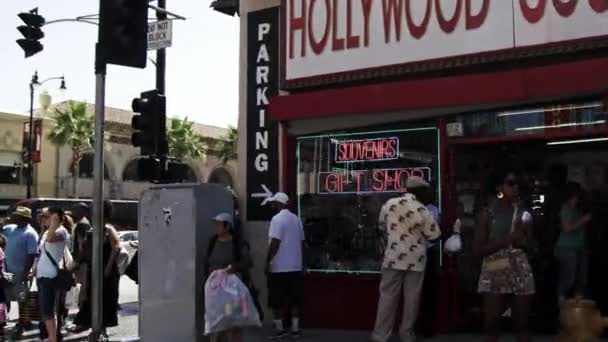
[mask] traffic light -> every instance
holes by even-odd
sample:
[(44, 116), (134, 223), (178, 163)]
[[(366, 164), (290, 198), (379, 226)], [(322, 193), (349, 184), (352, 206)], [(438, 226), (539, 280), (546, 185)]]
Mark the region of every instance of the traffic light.
[(160, 94), (158, 90), (153, 90), (141, 93), (140, 98), (135, 98), (132, 103), (132, 108), (135, 113), (140, 113), (132, 117), (132, 129), (135, 131), (132, 136), (132, 145), (140, 148), (142, 156), (165, 156), (168, 152), (168, 145), (166, 133), (166, 101), (165, 96)]
[(40, 28), (45, 24), (45, 20), (42, 16), (38, 15), (38, 9), (36, 8), (28, 12), (19, 13), (18, 16), (25, 24), (17, 27), (17, 28), (24, 38), (16, 40), (17, 44), (25, 51), (25, 59), (32, 56), (43, 50), (43, 45), (38, 41), (44, 37), (44, 33)]
[(210, 7), (216, 11), (225, 14), (232, 16), (233, 16), (239, 12), (239, 0), (216, 0), (212, 2)]
[(137, 170), (139, 179), (157, 183), (181, 183), (187, 179), (189, 169), (188, 165), (180, 161), (170, 158), (144, 157), (137, 160)]
[(162, 176), (162, 167), (160, 159), (153, 157), (146, 157), (137, 160), (137, 166), (138, 178), (142, 180), (150, 181), (151, 182), (155, 182), (160, 180)]
[(99, 33), (99, 52), (106, 63), (139, 68), (145, 68), (147, 56), (148, 5), (148, 0), (104, 0), (100, 2)]

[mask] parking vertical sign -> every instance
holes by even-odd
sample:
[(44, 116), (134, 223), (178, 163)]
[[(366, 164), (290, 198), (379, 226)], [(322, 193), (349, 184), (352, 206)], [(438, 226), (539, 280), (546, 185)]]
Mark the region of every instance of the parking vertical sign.
[(267, 109), (270, 99), (278, 94), (278, 55), (279, 7), (273, 8), (248, 13), (247, 58), (247, 139), (246, 175), (247, 189), (247, 219), (251, 221), (266, 221), (272, 218), (273, 213), (269, 206), (262, 206), (263, 201), (279, 189), (279, 149), (278, 124), (270, 120), (270, 116)]

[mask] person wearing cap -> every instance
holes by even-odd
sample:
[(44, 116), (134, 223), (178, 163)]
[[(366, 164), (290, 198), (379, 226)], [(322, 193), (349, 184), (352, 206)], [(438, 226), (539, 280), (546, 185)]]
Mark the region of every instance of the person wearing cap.
[[(14, 285), (7, 289), (7, 296), (9, 301), (17, 301), (19, 298), (19, 294), (25, 291), (27, 283), (31, 276), (30, 273), (38, 252), (38, 233), (30, 224), (32, 217), (31, 209), (23, 206), (18, 206), (11, 215), (11, 224), (3, 227), (2, 232), (7, 241), (5, 252), (5, 260), (6, 272), (14, 274)], [(16, 330), (16, 335), (20, 335), (28, 322), (20, 318)]]
[(212, 238), (209, 245), (206, 269), (207, 277), (214, 271), (221, 269), (225, 269), (230, 273), (241, 273), (247, 270), (250, 265), (251, 260), (243, 253), (248, 253), (244, 242), (238, 235), (234, 229), (234, 225), (233, 216), (228, 213), (220, 213), (212, 219), (216, 222), (216, 233)]
[(302, 220), (286, 208), (290, 198), (284, 193), (279, 192), (262, 203), (270, 203), (278, 213), (270, 221), (269, 236), (270, 240), (265, 269), (268, 276), (269, 302), (274, 314), (274, 320), (276, 331), (270, 339), (279, 339), (289, 335), (282, 323), (286, 320), (284, 309), (286, 305), (290, 308), (291, 318), (291, 336), (298, 339), (301, 335), (299, 324), (300, 310), (303, 299), (303, 276), (304, 264), (303, 260), (304, 234)]
[[(235, 231), (233, 217), (230, 213), (220, 213), (212, 219), (216, 224), (216, 233), (209, 241), (205, 265), (206, 273), (206, 277), (216, 270), (226, 270), (228, 273), (237, 274), (246, 286), (250, 283), (248, 271), (251, 266), (251, 260), (248, 255), (248, 251), (245, 244)], [(212, 336), (212, 341), (218, 341), (239, 342), (243, 340), (242, 328), (235, 328), (217, 333)]]
[(403, 309), (402, 320), (399, 331), (402, 342), (408, 342), (416, 340), (413, 329), (417, 318), (420, 299), (426, 265), (427, 251), (426, 245), (427, 241), (437, 239), (440, 235), (440, 230), (438, 225), (427, 208), (417, 199), (427, 191), (430, 185), (424, 179), (411, 175), (406, 182), (407, 192), (403, 196), (389, 199), (381, 209), (379, 216), (379, 228), (385, 232), (387, 237), (387, 244), (383, 261), (381, 281), (379, 289), (380, 294), (375, 325), (371, 338), (374, 342), (386, 342), (392, 335), (396, 312), (401, 297), (403, 297)]

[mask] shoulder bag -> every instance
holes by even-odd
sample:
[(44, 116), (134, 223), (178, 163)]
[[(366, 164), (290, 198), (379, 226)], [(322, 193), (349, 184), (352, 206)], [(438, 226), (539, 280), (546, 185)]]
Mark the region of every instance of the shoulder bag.
[[(64, 268), (60, 268), (57, 262), (51, 255), (46, 248), (46, 242), (43, 247), (46, 254), (49, 259), (54, 266), (57, 270), (57, 275), (56, 279), (57, 283), (57, 290), (68, 292), (75, 284), (75, 280), (73, 274), (73, 272), (69, 270)], [(64, 265), (65, 263), (65, 254), (64, 256)]]
[[(513, 246), (509, 246), (506, 250), (501, 250), (494, 254), (484, 258), (482, 265), (482, 270), (493, 272), (506, 270), (511, 266), (509, 253), (513, 250)], [(510, 233), (513, 233), (515, 229), (515, 223), (517, 219), (519, 211), (517, 205), (514, 209), (511, 225)]]

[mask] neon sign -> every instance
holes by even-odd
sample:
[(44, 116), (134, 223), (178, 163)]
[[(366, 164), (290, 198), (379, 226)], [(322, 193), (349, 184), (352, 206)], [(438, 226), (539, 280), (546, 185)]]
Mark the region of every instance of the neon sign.
[(431, 182), (431, 170), (427, 167), (420, 168), (407, 168), (385, 169), (361, 170), (354, 170), (346, 172), (320, 172), (318, 178), (318, 194), (325, 194), (380, 193), (393, 192), (407, 192), (406, 186), (407, 178), (411, 176), (417, 176)]
[(391, 160), (399, 158), (399, 137), (384, 137), (382, 138), (371, 139), (353, 140), (337, 141), (336, 146), (335, 161), (338, 163)]

